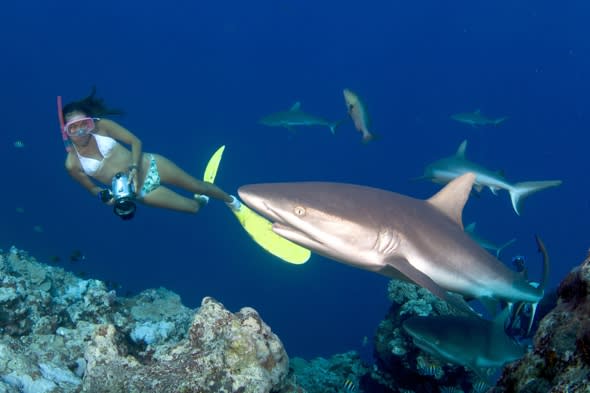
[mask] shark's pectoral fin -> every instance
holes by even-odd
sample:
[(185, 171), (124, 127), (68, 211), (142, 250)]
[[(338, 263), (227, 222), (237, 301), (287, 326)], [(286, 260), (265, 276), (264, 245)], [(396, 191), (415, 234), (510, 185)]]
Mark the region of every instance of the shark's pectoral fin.
[(501, 188), (497, 187), (490, 186), (489, 188), (492, 193), (497, 196), (500, 189)]
[(459, 311), (467, 313), (472, 315), (474, 312), (472, 308), (463, 300), (461, 296), (454, 294), (452, 295), (448, 293), (428, 276), (415, 268), (406, 260), (401, 258), (396, 258), (386, 261), (392, 268), (401, 274), (397, 278), (401, 278), (405, 277), (414, 283), (428, 290), (433, 294), (441, 299), (446, 301), (453, 306)]
[(293, 104), (289, 110), (290, 111), (300, 111), (301, 107), (301, 104), (298, 100), (297, 102)]

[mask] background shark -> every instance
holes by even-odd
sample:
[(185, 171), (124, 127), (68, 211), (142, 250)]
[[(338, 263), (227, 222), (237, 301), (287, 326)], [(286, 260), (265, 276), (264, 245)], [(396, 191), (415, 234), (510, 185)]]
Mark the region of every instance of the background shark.
[(544, 189), (557, 186), (561, 184), (562, 180), (533, 181), (514, 183), (510, 183), (501, 172), (494, 172), (480, 165), (466, 159), (465, 152), (467, 145), (467, 140), (464, 140), (460, 145), (455, 154), (444, 158), (427, 165), (421, 178), (428, 179), (436, 183), (445, 184), (457, 177), (468, 172), (473, 172), (476, 176), (474, 187), (479, 193), (484, 187), (488, 187), (496, 196), (499, 189), (503, 189), (509, 192), (514, 210), (519, 216), (521, 212), (523, 200), (530, 195)]
[(459, 113), (451, 115), (450, 118), (459, 122), (471, 125), (473, 127), (492, 125), (496, 126), (500, 124), (505, 121), (509, 117), (502, 117), (494, 119), (487, 117), (481, 113), (479, 109), (473, 112)]
[(267, 126), (276, 127), (284, 127), (291, 130), (294, 126), (328, 126), (332, 134), (334, 134), (337, 127), (342, 121), (331, 122), (318, 116), (312, 115), (302, 111), (300, 102), (296, 102), (288, 111), (275, 112), (260, 119), (260, 123)]
[(479, 317), (471, 316), (438, 316), (412, 317), (403, 322), (403, 328), (412, 338), (416, 346), (425, 351), (448, 362), (465, 366), (474, 371), (485, 380), (489, 379), (483, 368), (494, 368), (501, 367), (506, 363), (519, 359), (525, 354), (525, 348), (504, 333), (504, 323), (508, 315), (508, 309), (504, 309), (492, 322)]
[(499, 258), (501, 251), (516, 241), (516, 239), (514, 238), (500, 245), (497, 245), (486, 239), (482, 237), (475, 232), (476, 223), (472, 222), (465, 227), (465, 231), (482, 247), (495, 253), (496, 257)]
[(447, 291), (458, 293), (468, 298), (499, 299), (511, 303), (517, 302), (536, 303), (542, 298), (544, 283), (538, 288), (529, 284), (522, 276), (511, 270), (482, 248), (463, 231), (462, 211), (475, 180), (474, 173), (467, 173), (454, 180), (428, 200), (421, 200), (388, 191), (353, 184), (316, 182), (274, 183), (247, 185), (238, 190), (241, 199), (249, 206), (272, 221), (274, 232), (312, 251), (337, 261), (394, 278), (408, 280), (428, 289), (435, 295), (450, 302), (458, 308), (465, 310), (467, 305), (449, 295)]

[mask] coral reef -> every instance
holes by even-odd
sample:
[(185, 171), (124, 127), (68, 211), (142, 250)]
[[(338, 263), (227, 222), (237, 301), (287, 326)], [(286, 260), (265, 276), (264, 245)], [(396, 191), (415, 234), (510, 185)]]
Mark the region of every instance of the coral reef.
[(82, 392), (147, 392), (269, 392), (280, 385), (288, 371), (288, 357), (280, 341), (260, 318), (257, 312), (251, 308), (245, 308), (234, 314), (228, 311), (218, 302), (211, 298), (205, 298), (193, 320), (187, 337), (148, 359), (128, 356), (124, 340), (113, 325), (101, 325), (95, 332), (84, 356), (88, 362)]
[(246, 307), (235, 313), (230, 312), (214, 299), (206, 297), (196, 312), (183, 306), (178, 296), (164, 289), (148, 290), (132, 298), (120, 298), (99, 280), (83, 280), (58, 268), (39, 263), (24, 252), (13, 247), (8, 253), (0, 255), (0, 393), (141, 392), (275, 392), (280, 393), (305, 392), (288, 378), (289, 360), (281, 341), (262, 320), (254, 309)]
[(343, 388), (345, 381), (350, 381), (352, 386), (358, 388), (357, 391), (362, 391), (363, 383), (362, 379), (366, 376), (369, 370), (362, 362), (357, 352), (352, 351), (335, 355), (327, 359), (319, 357), (309, 361), (296, 357), (291, 359), (290, 364), (294, 378), (298, 385), (308, 393), (337, 393), (347, 390)]
[(558, 304), (552, 311), (543, 318), (533, 340), (533, 350), (520, 360), (504, 368), (503, 374), (494, 389), (494, 393), (509, 392), (520, 392), (527, 393), (590, 392), (590, 253), (579, 267), (570, 272), (561, 283), (558, 289)]

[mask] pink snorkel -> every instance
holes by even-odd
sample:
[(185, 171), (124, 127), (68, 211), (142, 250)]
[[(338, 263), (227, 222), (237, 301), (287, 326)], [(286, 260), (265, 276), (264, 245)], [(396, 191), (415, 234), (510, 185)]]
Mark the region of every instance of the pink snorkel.
[(57, 96), (57, 102), (58, 116), (60, 124), (60, 128), (66, 152), (70, 152), (72, 150), (71, 143), (71, 142), (68, 137), (65, 130), (65, 123), (63, 115), (62, 98), (61, 96)]

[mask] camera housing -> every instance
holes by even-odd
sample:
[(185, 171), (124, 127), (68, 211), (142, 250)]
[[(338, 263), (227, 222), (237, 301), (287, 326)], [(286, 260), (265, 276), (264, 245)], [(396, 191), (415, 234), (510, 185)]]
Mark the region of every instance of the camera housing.
[(111, 190), (114, 201), (114, 213), (122, 219), (125, 220), (133, 219), (136, 209), (135, 201), (136, 194), (132, 183), (129, 182), (129, 177), (124, 172), (119, 172), (112, 178), (112, 188)]

